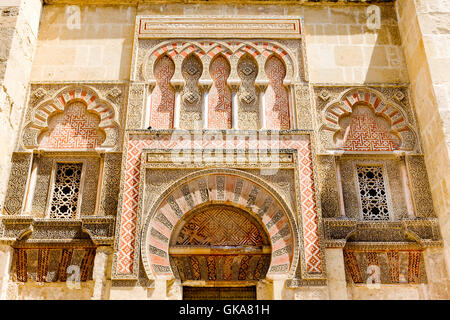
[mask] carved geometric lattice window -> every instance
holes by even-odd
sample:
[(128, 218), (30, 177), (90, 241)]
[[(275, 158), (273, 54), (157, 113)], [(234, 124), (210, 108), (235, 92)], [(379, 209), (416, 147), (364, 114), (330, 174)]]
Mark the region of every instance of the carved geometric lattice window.
[(50, 218), (68, 219), (75, 218), (77, 211), (80, 188), (81, 181), (82, 163), (56, 163), (56, 169), (55, 182), (50, 205)]
[(386, 193), (382, 170), (382, 166), (357, 166), (357, 170), (361, 203), (362, 204), (363, 220), (389, 220), (389, 213)]

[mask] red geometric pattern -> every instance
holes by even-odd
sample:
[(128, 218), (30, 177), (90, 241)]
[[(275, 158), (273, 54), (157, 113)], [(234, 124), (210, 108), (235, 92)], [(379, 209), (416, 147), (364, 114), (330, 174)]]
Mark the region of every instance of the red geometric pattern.
[(269, 84), (265, 94), (266, 124), (267, 129), (284, 129), (288, 130), (290, 125), (289, 114), (289, 98), (288, 93), (285, 87), (283, 87), (283, 80), (286, 75), (286, 69), (282, 61), (277, 56), (272, 56), (267, 60), (265, 68), (266, 73), (269, 80)]
[(169, 129), (173, 128), (174, 109), (175, 97), (175, 91), (170, 84), (170, 81), (175, 71), (175, 66), (172, 60), (167, 56), (162, 56), (155, 64), (155, 71), (156, 85), (151, 95), (150, 126), (155, 129)]
[(158, 137), (148, 136), (131, 136), (127, 144), (127, 150), (126, 171), (121, 216), (117, 268), (119, 274), (133, 274), (136, 239), (136, 231), (140, 174), (140, 157), (143, 149), (158, 149), (162, 148), (177, 149), (193, 148), (198, 149), (214, 148), (233, 149), (247, 149), (251, 148), (260, 149), (264, 148), (285, 149), (297, 149), (299, 158), (300, 190), (305, 253), (307, 272), (322, 272), (321, 252), (319, 242), (319, 236), (317, 226), (317, 217), (310, 142), (308, 136), (299, 136), (285, 137), (281, 140), (272, 141), (272, 140), (219, 139), (212, 141), (207, 139), (184, 141), (172, 141), (169, 136)]
[(407, 120), (401, 108), (387, 101), (384, 101), (377, 92), (365, 89), (352, 89), (347, 93), (338, 101), (330, 105), (326, 110), (324, 116), (327, 125), (323, 129), (336, 133), (337, 141), (337, 145), (345, 150), (352, 151), (392, 151), (402, 148), (410, 150), (414, 144), (410, 138), (415, 135), (410, 128)]
[(351, 123), (344, 137), (344, 144), (343, 149), (349, 151), (392, 151), (398, 149), (398, 144), (392, 138), (391, 134), (377, 125), (374, 116), (366, 115), (354, 115), (352, 119)]
[(208, 119), (208, 128), (215, 129), (231, 129), (232, 125), (232, 105), (231, 92), (227, 85), (227, 79), (230, 74), (230, 65), (224, 56), (220, 55), (211, 62), (210, 69), (211, 78), (213, 79), (213, 84), (209, 92)]
[(86, 111), (86, 106), (80, 102), (75, 102), (65, 107), (64, 113), (50, 117), (48, 122), (49, 132), (45, 133), (44, 134), (40, 143), (41, 147), (53, 149), (93, 149), (100, 146), (105, 139), (99, 130), (100, 117)]

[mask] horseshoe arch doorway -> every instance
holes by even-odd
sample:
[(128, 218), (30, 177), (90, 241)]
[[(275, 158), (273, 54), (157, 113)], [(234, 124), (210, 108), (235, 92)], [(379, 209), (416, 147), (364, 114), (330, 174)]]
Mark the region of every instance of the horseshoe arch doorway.
[(259, 280), (264, 279), (268, 270), (271, 260), (271, 248), (269, 236), (263, 225), (248, 210), (225, 204), (215, 203), (210, 203), (196, 207), (189, 212), (177, 223), (171, 236), (169, 250), (170, 264), (176, 278), (180, 279), (183, 289), (183, 299), (195, 300), (246, 299), (252, 300), (256, 298), (256, 286)]

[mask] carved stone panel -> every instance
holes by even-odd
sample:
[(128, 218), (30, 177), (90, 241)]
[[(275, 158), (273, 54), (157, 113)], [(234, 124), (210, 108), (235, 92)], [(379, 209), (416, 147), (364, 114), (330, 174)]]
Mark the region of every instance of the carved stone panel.
[(37, 148), (48, 149), (91, 149), (99, 147), (118, 150), (121, 146), (121, 126), (125, 114), (126, 88), (124, 83), (117, 82), (101, 83), (76, 83), (69, 82), (56, 84), (32, 83), (22, 131), (22, 138), (18, 143), (18, 149), (33, 149)]
[(109, 153), (105, 155), (103, 174), (103, 179), (102, 192), (100, 206), (98, 214), (102, 216), (115, 216), (117, 213), (117, 207), (118, 197), (120, 185), (121, 165), (122, 155), (117, 153)]
[(31, 168), (31, 161), (32, 155), (31, 153), (25, 154), (17, 153), (13, 153), (11, 161), (12, 163), (7, 192), (4, 206), (5, 214), (10, 215), (20, 215), (25, 195), (29, 171)]
[(145, 106), (145, 93), (146, 91), (145, 84), (141, 83), (132, 83), (129, 88), (128, 102), (127, 107), (127, 120), (126, 129), (140, 129), (143, 127), (143, 123)]
[(86, 167), (84, 171), (85, 176), (84, 179), (83, 193), (82, 194), (81, 210), (80, 212), (81, 216), (87, 216), (95, 214), (99, 174), (99, 164), (100, 162), (98, 158), (89, 158), (85, 163)]
[(323, 217), (327, 218), (334, 217), (338, 217), (341, 215), (339, 205), (339, 197), (337, 181), (335, 160), (333, 156), (318, 156), (317, 158), (318, 162), (317, 163), (319, 191), (322, 213)]
[(220, 55), (211, 62), (210, 68), (210, 72), (213, 83), (209, 92), (208, 105), (208, 128), (215, 129), (231, 129), (232, 125), (232, 96), (231, 91), (227, 84), (227, 80), (230, 74), (231, 68), (227, 59), (222, 55)]
[(255, 82), (258, 72), (258, 66), (254, 58), (250, 54), (246, 54), (238, 61), (237, 70), (238, 74), (241, 80), (241, 84), (237, 93), (238, 94), (239, 108), (239, 118), (238, 125), (239, 129), (258, 129), (260, 121), (259, 108), (259, 101), (258, 97), (259, 93), (255, 86)]
[(433, 217), (435, 216), (429, 182), (425, 164), (424, 157), (420, 156), (411, 155), (406, 157), (406, 161), (412, 194), (414, 203), (415, 213), (417, 217)]
[(185, 58), (182, 64), (182, 75), (185, 81), (185, 84), (182, 93), (181, 99), (180, 122), (180, 127), (183, 129), (197, 129), (201, 128), (202, 112), (202, 91), (201, 91), (198, 83), (203, 71), (203, 65), (199, 58), (196, 55), (192, 54)]
[(175, 89), (171, 86), (170, 81), (174, 74), (175, 70), (174, 62), (166, 54), (157, 60), (154, 67), (156, 81), (156, 85), (152, 92), (151, 97), (150, 116), (149, 123), (152, 128), (157, 129), (169, 129), (173, 128), (175, 95)]
[(297, 128), (305, 130), (313, 130), (312, 107), (311, 96), (311, 92), (308, 86), (299, 84), (294, 86), (295, 102), (295, 112), (297, 116)]
[(390, 151), (398, 149), (408, 151), (419, 151), (420, 149), (415, 118), (407, 99), (396, 99), (398, 91), (405, 96), (409, 93), (407, 88), (389, 87), (343, 87), (321, 86), (314, 88), (317, 112), (315, 121), (319, 132), (320, 142), (320, 152), (330, 149), (338, 149), (350, 151)]
[(51, 173), (52, 171), (53, 159), (48, 157), (41, 157), (37, 160), (38, 162), (37, 177), (35, 186), (33, 202), (32, 203), (32, 215), (37, 218), (43, 218), (46, 216), (47, 198), (49, 193)]
[(265, 70), (269, 83), (265, 93), (265, 97), (266, 127), (269, 129), (282, 129), (286, 130), (290, 129), (289, 100), (289, 95), (287, 90), (282, 83), (286, 76), (286, 68), (283, 62), (276, 56), (272, 56), (266, 61)]

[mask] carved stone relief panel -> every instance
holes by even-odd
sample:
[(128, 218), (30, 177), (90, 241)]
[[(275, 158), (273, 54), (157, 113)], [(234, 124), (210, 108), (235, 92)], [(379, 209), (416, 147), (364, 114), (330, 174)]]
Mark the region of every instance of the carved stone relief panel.
[(38, 169), (37, 170), (37, 175), (32, 206), (32, 213), (33, 217), (38, 218), (45, 218), (46, 216), (47, 197), (48, 197), (50, 186), (50, 181), (53, 163), (53, 159), (49, 157), (39, 157), (37, 160)]
[(208, 128), (215, 129), (231, 129), (232, 125), (232, 96), (231, 91), (227, 84), (227, 80), (230, 74), (231, 68), (227, 60), (223, 55), (220, 55), (211, 62), (210, 69), (210, 74), (213, 81), (212, 87), (210, 88), (208, 100)]
[(181, 101), (182, 101), (180, 114), (180, 127), (183, 129), (197, 129), (201, 128), (202, 112), (202, 92), (199, 87), (198, 81), (203, 73), (203, 66), (201, 61), (194, 53), (185, 58), (182, 64), (182, 73), (185, 83), (182, 93)]
[(119, 153), (106, 153), (105, 156), (103, 174), (103, 179), (102, 192), (100, 206), (98, 214), (104, 216), (115, 216), (117, 213), (117, 209), (118, 197), (120, 185), (120, 178), (122, 155)]
[(295, 102), (295, 110), (297, 118), (297, 128), (305, 130), (313, 130), (312, 108), (313, 104), (311, 98), (311, 91), (308, 85), (303, 85), (299, 84), (294, 86)]
[(406, 162), (414, 204), (415, 213), (417, 217), (435, 217), (430, 187), (426, 168), (425, 164), (424, 157), (419, 155), (408, 155), (405, 160)]
[(105, 135), (99, 127), (101, 118), (98, 115), (87, 112), (87, 107), (84, 103), (76, 101), (67, 106), (62, 114), (57, 114), (48, 118), (48, 130), (43, 131), (38, 138), (38, 143), (41, 148), (54, 149), (94, 149), (100, 147), (105, 139)]
[(90, 149), (99, 147), (119, 150), (121, 146), (121, 125), (125, 116), (126, 84), (120, 82), (100, 83), (68, 83), (55, 84), (37, 83), (32, 83), (22, 131), (22, 137), (17, 146), (18, 150), (38, 148), (51, 149)]
[(154, 71), (156, 80), (156, 85), (151, 94), (150, 126), (155, 129), (169, 129), (173, 128), (174, 105), (175, 101), (175, 89), (171, 86), (170, 81), (175, 71), (175, 65), (171, 58), (166, 55), (164, 55), (157, 60), (154, 67)]
[(12, 163), (9, 180), (7, 192), (5, 200), (4, 208), (5, 214), (10, 215), (18, 215), (22, 214), (21, 210), (22, 208), (26, 190), (28, 176), (31, 166), (32, 157), (31, 153), (26, 154), (18, 153), (13, 153), (11, 161)]
[(321, 204), (322, 214), (324, 218), (338, 217), (341, 215), (339, 205), (339, 197), (337, 181), (336, 168), (335, 160), (333, 156), (326, 156), (322, 155), (317, 157), (317, 164), (319, 192)]
[(148, 169), (145, 176), (146, 179), (145, 184), (145, 192), (143, 208), (143, 215), (142, 219), (146, 217), (151, 207), (160, 195), (162, 191), (166, 190), (168, 187), (179, 179), (196, 170), (192, 169), (175, 169), (171, 170), (163, 169)]
[(283, 81), (286, 76), (286, 68), (283, 62), (276, 56), (272, 56), (266, 61), (265, 70), (269, 83), (265, 93), (266, 128), (271, 129), (281, 129), (288, 130), (290, 127), (289, 102), (289, 95), (287, 90), (283, 85)]
[(251, 55), (246, 54), (240, 58), (237, 67), (237, 71), (241, 81), (238, 92), (239, 109), (238, 113), (239, 117), (238, 125), (239, 129), (258, 129), (260, 121), (259, 108), (259, 92), (255, 86), (255, 82), (258, 72), (258, 66), (255, 60)]
[(145, 97), (146, 89), (146, 85), (142, 83), (131, 83), (129, 89), (128, 101), (127, 108), (127, 120), (126, 129), (140, 129), (148, 126), (148, 123), (144, 124)]
[(88, 158), (85, 163), (86, 167), (84, 173), (85, 174), (84, 181), (81, 206), (81, 216), (89, 216), (95, 214), (97, 195), (99, 174), (99, 166), (100, 160), (97, 158)]
[(317, 111), (315, 119), (316, 125), (319, 132), (321, 153), (331, 149), (337, 149), (351, 151), (386, 151), (399, 150), (420, 152), (420, 147), (414, 115), (408, 101), (408, 89), (404, 87), (331, 87), (318, 86), (314, 88), (314, 93)]

